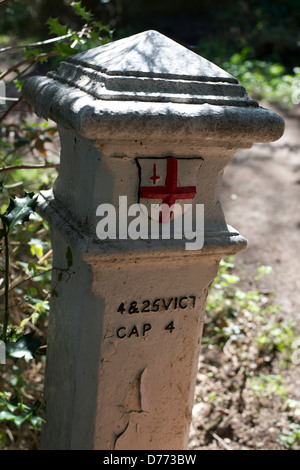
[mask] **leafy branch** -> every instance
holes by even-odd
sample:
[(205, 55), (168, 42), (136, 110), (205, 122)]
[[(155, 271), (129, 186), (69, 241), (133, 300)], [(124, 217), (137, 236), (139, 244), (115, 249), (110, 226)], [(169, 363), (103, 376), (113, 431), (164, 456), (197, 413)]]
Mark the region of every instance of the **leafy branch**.
[[(4, 278), (0, 285), (1, 306), (0, 311), (1, 322), (0, 339), (5, 342), (7, 357), (15, 361), (13, 366), (8, 363), (0, 376), (0, 422), (12, 422), (19, 428), (26, 420), (32, 425), (39, 424), (36, 404), (28, 406), (23, 403), (23, 397), (29, 398), (24, 385), (32, 390), (32, 379), (26, 383), (26, 370), (24, 363), (38, 358), (36, 351), (41, 352), (41, 337), (44, 337), (42, 349), (46, 347), (46, 331), (47, 313), (49, 309), (49, 297), (58, 295), (56, 288), (59, 282), (67, 282), (73, 274), (73, 256), (69, 247), (66, 253), (66, 268), (55, 268), (46, 258), (52, 255), (49, 243), (49, 229), (46, 221), (36, 221), (26, 222), (35, 211), (37, 200), (32, 190), (37, 191), (52, 184), (53, 172), (49, 173), (45, 171), (51, 168), (58, 168), (59, 164), (48, 158), (48, 149), (45, 144), (54, 145), (57, 134), (57, 128), (46, 122), (41, 123), (33, 122), (29, 114), (30, 107), (25, 107), (23, 97), (15, 98), (13, 102), (0, 107), (0, 193), (24, 184), (31, 189), (22, 197), (18, 191), (14, 193), (5, 212), (1, 208), (3, 200), (0, 200), (0, 238), (1, 269)], [(95, 18), (79, 1), (71, 4), (79, 20), (76, 30), (66, 24), (62, 24), (59, 18), (49, 18), (46, 24), (49, 29), (49, 38), (27, 44), (18, 44), (0, 48), (0, 54), (19, 53), (20, 57), (0, 73), (0, 79), (7, 85), (12, 82), (21, 93), (24, 76), (30, 69), (49, 60), (55, 68), (64, 57), (110, 42), (112, 35), (112, 31)], [(38, 260), (28, 260), (24, 247), (29, 248), (32, 256), (37, 256)], [(50, 272), (57, 271), (56, 281), (50, 285)], [(42, 367), (42, 361), (37, 360), (29, 369)], [(23, 113), (20, 119), (12, 119), (11, 115), (19, 111)], [(0, 427), (0, 443), (7, 432), (8, 426), (3, 433)], [(7, 4), (15, 0), (0, 0), (0, 6)], [(32, 170), (22, 172), (22, 182), (18, 170)], [(48, 246), (48, 252), (44, 255), (44, 246)], [(38, 394), (36, 387), (31, 396)], [(21, 229), (20, 225), (27, 225), (26, 229)], [(15, 365), (19, 359), (22, 365)]]
[(0, 214), (3, 227), (0, 231), (0, 239), (4, 238), (5, 264), (5, 290), (4, 294), (5, 298), (5, 309), (4, 322), (1, 339), (5, 342), (9, 321), (9, 242), (8, 238), (10, 231), (20, 224), (24, 224), (24, 222), (29, 220), (29, 216), (33, 213), (37, 203), (36, 198), (33, 193), (25, 193), (24, 198), (19, 198), (11, 199), (8, 207), (4, 214)]
[(54, 52), (45, 53), (32, 57), (26, 59), (19, 62), (0, 75), (0, 80), (3, 80), (6, 76), (15, 71), (19, 69), (19, 67), (25, 65), (25, 64), (34, 62), (36, 63), (40, 61), (40, 62), (50, 57), (61, 55), (61, 53), (57, 51), (52, 51)]
[[(112, 36), (112, 31), (108, 25), (104, 25), (99, 21), (95, 21), (92, 13), (82, 6), (81, 1), (70, 3), (74, 9), (75, 13), (84, 23), (80, 30), (76, 31), (66, 25), (61, 24), (58, 18), (49, 18), (46, 24), (49, 28), (50, 35), (54, 33), (55, 37), (33, 43), (26, 45), (21, 45), (11, 46), (0, 49), (0, 53), (13, 51), (17, 49), (24, 49), (24, 55), (27, 57), (15, 64), (0, 75), (0, 80), (6, 78), (14, 72), (17, 76), (12, 80), (18, 88), (22, 88), (21, 78), (30, 68), (39, 63), (43, 63), (49, 59), (56, 57), (66, 57), (98, 45), (104, 44), (110, 41)], [(24, 100), (20, 97), (0, 118), (0, 123), (4, 121), (7, 117)], [(42, 49), (49, 46), (54, 46), (54, 48), (47, 51)], [(7, 2), (12, 0), (1, 0), (0, 6)]]
[(17, 102), (13, 103), (0, 118), (0, 123), (4, 121), (11, 112), (23, 101), (23, 97), (20, 97)]

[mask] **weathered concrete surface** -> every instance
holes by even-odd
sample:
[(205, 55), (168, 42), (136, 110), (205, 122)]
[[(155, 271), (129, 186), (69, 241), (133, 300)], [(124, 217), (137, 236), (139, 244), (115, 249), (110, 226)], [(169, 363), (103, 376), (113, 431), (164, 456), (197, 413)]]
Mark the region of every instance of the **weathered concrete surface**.
[(250, 146), (255, 139), (262, 142), (275, 140), (281, 136), (284, 126), (283, 120), (276, 114), (259, 107), (257, 102), (249, 97), (244, 89), (235, 78), (208, 61), (155, 31), (147, 31), (74, 56), (67, 61), (61, 63), (57, 71), (49, 73), (47, 77), (34, 77), (24, 83), (23, 94), (29, 102), (34, 103), (37, 114), (45, 118), (50, 117), (65, 127), (71, 128), (90, 139), (103, 138), (116, 140), (135, 139), (150, 139), (154, 131), (158, 140), (173, 141), (174, 137), (179, 141), (183, 138), (197, 141), (211, 139), (210, 133), (213, 132), (214, 143), (219, 140), (245, 147), (246, 141)]

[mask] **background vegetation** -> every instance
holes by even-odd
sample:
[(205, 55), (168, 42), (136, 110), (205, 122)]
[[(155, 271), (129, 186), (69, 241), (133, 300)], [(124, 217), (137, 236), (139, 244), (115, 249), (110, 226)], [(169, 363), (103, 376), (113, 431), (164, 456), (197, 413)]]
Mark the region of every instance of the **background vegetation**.
[[(156, 29), (217, 64), (237, 77), (251, 95), (287, 110), (300, 102), (299, 33), (300, 9), (295, 0), (277, 1), (247, 1), (212, 0), (208, 2), (173, 0), (85, 0), (79, 3), (68, 0), (0, 0), (0, 80), (5, 81), (7, 94), (12, 100), (0, 105), (0, 312), (1, 340), (5, 341), (7, 352), (6, 365), (0, 365), (0, 448), (23, 448), (38, 449), (43, 403), (43, 379), (47, 341), (47, 331), (50, 297), (56, 293), (50, 287), (52, 251), (49, 240), (49, 226), (35, 212), (35, 194), (52, 185), (59, 167), (58, 142), (55, 124), (37, 119), (20, 96), (23, 78), (30, 74), (45, 73), (63, 58), (80, 51), (148, 29)], [(238, 288), (239, 278), (235, 272), (234, 260), (227, 260), (222, 263), (219, 275), (212, 288), (208, 300), (208, 313), (203, 342), (204, 348), (221, 357), (228, 348), (232, 367), (232, 385), (238, 396), (239, 410), (243, 409), (243, 392), (248, 389), (247, 396), (256, 397), (255, 407), (266, 406), (264, 401), (276, 398), (277, 412), (284, 412), (284, 425), (268, 446), (298, 450), (300, 443), (300, 403), (288, 396), (280, 370), (281, 366), (290, 367), (295, 341), (295, 325), (282, 321), (280, 311), (259, 289), (260, 278), (272, 269), (268, 267), (258, 267), (256, 291), (246, 292)], [(217, 426), (204, 427), (195, 427), (191, 445), (195, 447), (207, 444)], [(220, 394), (212, 388), (208, 391), (210, 414), (216, 413), (215, 424), (219, 424)], [(207, 355), (207, 376), (217, 376)], [(218, 377), (224, 386), (224, 378)]]

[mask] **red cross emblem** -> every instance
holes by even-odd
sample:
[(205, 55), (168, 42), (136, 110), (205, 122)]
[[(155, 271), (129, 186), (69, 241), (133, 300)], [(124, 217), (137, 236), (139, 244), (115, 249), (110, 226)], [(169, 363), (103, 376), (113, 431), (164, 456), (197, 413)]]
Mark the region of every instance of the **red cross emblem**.
[[(148, 163), (148, 177), (141, 178), (141, 181), (149, 181), (150, 186), (140, 185), (140, 198), (143, 199), (161, 200), (161, 204), (167, 204), (170, 209), (178, 200), (190, 200), (194, 198), (196, 194), (196, 185), (178, 186), (178, 159), (174, 157), (168, 157), (165, 159), (157, 159), (156, 163), (152, 163), (154, 159), (150, 159), (152, 164)], [(168, 223), (172, 215), (172, 211), (167, 211), (160, 213), (160, 223)], [(161, 164), (166, 161), (166, 170), (158, 170), (157, 166)], [(164, 185), (156, 185), (157, 181), (164, 179), (160, 172), (165, 173)], [(203, 163), (203, 159), (194, 159), (200, 167), (199, 162)], [(179, 160), (183, 161), (182, 165), (182, 169), (184, 169), (184, 159)], [(149, 169), (151, 172), (151, 176), (149, 176)], [(189, 169), (191, 166), (189, 163)]]

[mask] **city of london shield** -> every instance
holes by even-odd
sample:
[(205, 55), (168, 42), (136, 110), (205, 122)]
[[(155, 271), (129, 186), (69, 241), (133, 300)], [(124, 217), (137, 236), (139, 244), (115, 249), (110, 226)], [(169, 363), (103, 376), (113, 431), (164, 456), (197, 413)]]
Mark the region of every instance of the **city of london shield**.
[[(170, 156), (161, 158), (138, 158), (137, 162), (139, 170), (139, 203), (145, 205), (150, 216), (162, 223), (168, 223), (170, 219), (175, 218), (183, 214), (186, 209), (184, 205), (191, 204), (197, 193), (197, 182), (199, 170), (203, 162), (203, 158), (177, 158)], [(161, 210), (156, 206), (162, 205)]]

